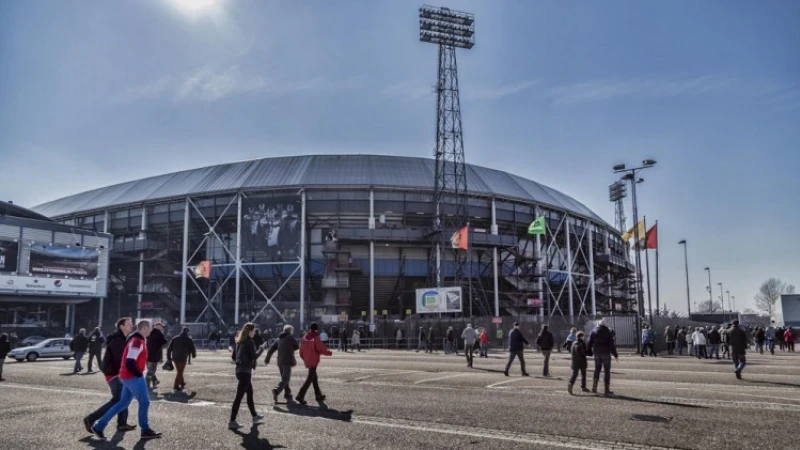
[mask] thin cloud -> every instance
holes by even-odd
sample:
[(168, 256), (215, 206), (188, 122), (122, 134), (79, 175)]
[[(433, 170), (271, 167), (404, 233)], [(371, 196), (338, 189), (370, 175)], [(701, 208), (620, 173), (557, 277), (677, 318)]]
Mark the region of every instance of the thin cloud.
[(130, 87), (114, 98), (115, 101), (119, 103), (128, 103), (150, 98), (153, 98), (163, 94), (168, 90), (172, 81), (172, 77), (166, 76), (143, 85)]
[[(483, 100), (492, 101), (520, 93), (527, 90), (538, 83), (540, 80), (529, 80), (505, 85), (488, 87), (486, 86), (461, 86), (460, 91), (461, 96), (466, 100)], [(381, 90), (382, 99), (393, 100), (413, 101), (435, 95), (436, 91), (435, 82), (427, 86), (423, 82), (416, 80), (410, 80), (388, 85)]]
[(183, 100), (214, 101), (233, 95), (251, 92), (256, 92), (265, 90), (268, 84), (265, 78), (260, 76), (251, 76), (243, 74), (237, 66), (233, 66), (221, 72), (215, 72), (210, 69), (202, 69), (191, 75), (182, 82), (177, 92), (177, 98)]
[(471, 88), (467, 87), (464, 92), (464, 98), (470, 100), (496, 100), (523, 92), (537, 84), (540, 80), (530, 80), (521, 82), (495, 87), (477, 87)]

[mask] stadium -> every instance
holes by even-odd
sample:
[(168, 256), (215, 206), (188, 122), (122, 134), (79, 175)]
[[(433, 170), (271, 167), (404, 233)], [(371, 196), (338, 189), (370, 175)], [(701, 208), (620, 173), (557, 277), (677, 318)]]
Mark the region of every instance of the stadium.
[[(429, 231), (435, 214), (433, 201), (434, 159), (368, 155), (312, 155), (258, 159), (172, 173), (87, 191), (36, 206), (32, 210), (61, 224), (113, 234), (105, 315), (106, 322), (123, 314), (159, 318), (172, 323), (215, 323), (228, 326), (250, 320), (266, 322), (399, 319), (418, 313), (415, 290), (431, 287), (429, 272), (432, 243)], [(503, 315), (580, 316), (633, 313), (636, 304), (625, 284), (633, 274), (619, 231), (572, 197), (528, 179), (494, 169), (467, 165), (468, 225), (468, 279), (460, 284), (464, 293), (461, 311), (452, 315), (496, 316)], [(545, 217), (546, 233), (533, 236), (527, 231), (537, 217)], [(79, 305), (77, 315), (96, 316), (96, 306)], [(444, 286), (454, 270), (446, 257), (444, 261)]]

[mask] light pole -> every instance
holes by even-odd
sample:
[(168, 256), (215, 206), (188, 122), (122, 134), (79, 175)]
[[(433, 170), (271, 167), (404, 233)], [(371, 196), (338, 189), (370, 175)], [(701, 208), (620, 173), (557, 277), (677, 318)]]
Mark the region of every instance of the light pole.
[(731, 296), (731, 300), (733, 305), (732, 311), (736, 312), (735, 296)]
[(725, 291), (727, 295), (728, 305), (729, 312), (732, 313), (731, 301), (731, 297), (730, 292), (731, 291), (727, 290)]
[(691, 313), (690, 288), (689, 279), (688, 256), (688, 248), (687, 250), (688, 245), (686, 239), (679, 241), (679, 245), (684, 245), (685, 265), (686, 286), (687, 302), (687, 312), (690, 317)]
[(718, 284), (720, 288), (720, 300), (721, 304), (723, 307), (723, 312), (724, 310), (724, 298), (723, 289), (723, 285), (720, 281)]
[[(632, 206), (634, 225), (634, 237), (636, 245), (638, 246), (640, 241), (638, 222), (639, 224), (636, 186), (638, 182), (637, 178), (637, 174), (643, 170), (652, 167), (656, 164), (656, 160), (647, 159), (642, 161), (642, 166), (630, 169), (626, 168), (626, 164), (618, 164), (613, 167), (614, 173), (625, 173), (622, 179), (630, 182), (631, 186), (632, 200)], [(636, 319), (638, 335), (641, 335), (641, 320), (644, 309), (644, 304), (640, 253), (637, 248), (635, 255), (635, 264), (637, 279), (636, 292), (637, 290), (637, 319)], [(637, 349), (639, 349), (641, 339), (637, 339)]]
[(710, 313), (713, 303), (713, 298), (712, 285), (711, 278), (710, 267), (705, 267), (705, 269), (704, 270), (708, 272), (708, 284), (707, 289), (709, 293), (709, 311)]

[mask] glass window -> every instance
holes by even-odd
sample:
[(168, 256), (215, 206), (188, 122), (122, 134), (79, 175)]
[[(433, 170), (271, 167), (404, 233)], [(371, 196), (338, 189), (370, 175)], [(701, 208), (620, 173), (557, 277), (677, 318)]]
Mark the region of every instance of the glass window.
[(142, 208), (132, 208), (129, 212), (130, 217), (141, 217), (142, 213)]
[(375, 200), (397, 200), (401, 201), (404, 200), (404, 192), (386, 191), (375, 191), (374, 196)]
[(346, 200), (369, 200), (369, 191), (339, 191), (339, 199)]
[(433, 195), (429, 194), (419, 193), (406, 193), (405, 196), (406, 201), (427, 202), (433, 202)]
[(123, 210), (119, 211), (115, 211), (111, 214), (111, 218), (114, 219), (119, 219), (128, 218), (128, 210)]

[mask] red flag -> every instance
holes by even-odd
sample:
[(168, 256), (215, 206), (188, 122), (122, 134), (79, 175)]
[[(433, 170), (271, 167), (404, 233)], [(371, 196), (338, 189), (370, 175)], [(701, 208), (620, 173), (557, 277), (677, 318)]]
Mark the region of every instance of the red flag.
[(451, 238), (451, 244), (453, 249), (468, 250), (468, 226), (464, 226), (454, 233)]
[(656, 223), (651, 229), (647, 231), (646, 236), (646, 242), (645, 249), (656, 249), (658, 248), (657, 225)]

